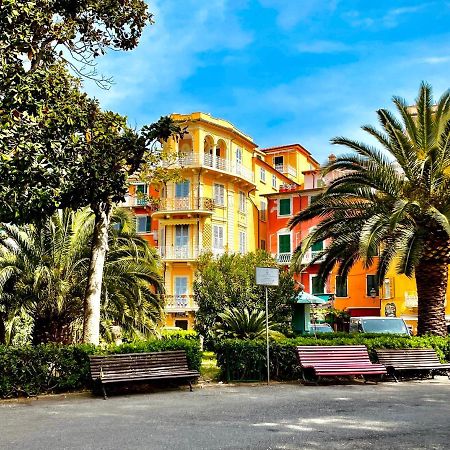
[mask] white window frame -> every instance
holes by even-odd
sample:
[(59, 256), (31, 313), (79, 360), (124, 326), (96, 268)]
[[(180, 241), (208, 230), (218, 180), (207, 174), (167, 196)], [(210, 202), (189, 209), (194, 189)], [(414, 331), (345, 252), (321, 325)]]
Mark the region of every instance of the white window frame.
[(247, 233), (244, 231), (239, 231), (239, 253), (244, 254), (246, 253), (247, 247)]
[[(292, 216), (293, 208), (293, 206), (292, 197), (283, 197), (278, 199), (277, 212), (278, 217), (288, 217)], [(281, 200), (289, 200), (290, 210), (289, 214), (281, 214)]]
[(266, 170), (262, 167), (260, 167), (260, 180), (262, 183), (266, 183)]
[[(186, 181), (183, 181), (175, 183), (175, 198), (185, 198), (189, 197), (190, 189), (190, 181), (188, 180), (184, 180)], [(177, 190), (178, 186), (187, 186), (187, 195), (182, 195), (178, 196), (177, 194)]]
[[(313, 278), (319, 276), (316, 274), (310, 274), (309, 278), (310, 284), (310, 291), (312, 295), (313, 282)], [(327, 293), (327, 284), (325, 281), (324, 286), (324, 292), (322, 293)]]
[(225, 185), (217, 183), (214, 183), (214, 202), (215, 206), (225, 206)]
[(247, 197), (244, 191), (239, 191), (239, 212), (245, 214), (246, 212), (246, 201)]
[(219, 250), (219, 251), (224, 249), (224, 226), (214, 224), (213, 227), (213, 250)]
[(272, 177), (272, 186), (275, 190), (277, 187), (277, 179), (276, 175), (273, 174)]
[(237, 149), (236, 147), (236, 164), (239, 165), (237, 166), (242, 165), (243, 154), (242, 149), (238, 147)]
[[(174, 297), (176, 304), (177, 307), (182, 307), (186, 308), (188, 306), (189, 284), (189, 277), (185, 276), (175, 276), (173, 281), (174, 285)], [(185, 280), (185, 289), (183, 293), (178, 293), (177, 290), (178, 285), (177, 282), (179, 280)]]
[[(175, 231), (174, 235), (175, 239), (174, 238), (175, 244), (175, 248), (187, 248), (189, 247), (190, 233), (190, 229), (189, 225), (185, 224), (178, 224), (180, 225), (175, 225)], [(183, 229), (178, 227), (187, 227), (187, 239), (186, 244), (180, 245), (177, 242), (177, 237), (184, 237), (184, 235), (177, 236), (177, 230), (179, 230)]]
[[(147, 234), (150, 232), (148, 231), (147, 230), (147, 224), (148, 216), (146, 215), (141, 215), (136, 215), (135, 217), (136, 229), (136, 233), (139, 234)], [(140, 230), (139, 225), (141, 222), (143, 218), (144, 222), (144, 231)]]
[(268, 221), (268, 205), (267, 200), (263, 199), (261, 199), (260, 204), (260, 220), (264, 221)]

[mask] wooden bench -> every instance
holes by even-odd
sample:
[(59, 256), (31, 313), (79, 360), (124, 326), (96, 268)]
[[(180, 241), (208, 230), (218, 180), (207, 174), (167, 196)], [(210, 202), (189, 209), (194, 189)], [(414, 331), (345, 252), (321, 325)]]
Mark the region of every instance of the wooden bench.
[(396, 373), (411, 371), (421, 372), (426, 371), (434, 378), (434, 372), (438, 370), (443, 370), (447, 371), (448, 378), (450, 379), (450, 364), (442, 364), (439, 360), (437, 355), (434, 349), (429, 349), (410, 348), (406, 349), (380, 349), (375, 351), (379, 362), (388, 368), (388, 374), (393, 376), (393, 377), (397, 383), (399, 381)]
[(94, 381), (100, 383), (105, 400), (107, 398), (106, 393), (105, 384), (138, 381), (147, 381), (163, 379), (186, 379), (189, 383), (190, 391), (192, 391), (192, 381), (199, 377), (199, 372), (188, 369), (186, 354), (184, 350), (178, 351), (171, 351), (144, 353), (116, 354), (105, 356), (89, 356), (90, 360), (91, 376)]
[(331, 377), (344, 376), (355, 376), (360, 375), (364, 377), (367, 375), (383, 375), (387, 373), (386, 368), (380, 364), (374, 364), (370, 361), (367, 349), (364, 345), (349, 346), (348, 344), (341, 346), (299, 346), (295, 349), (304, 380), (307, 381), (307, 375), (311, 374), (315, 376), (319, 382), (321, 376)]

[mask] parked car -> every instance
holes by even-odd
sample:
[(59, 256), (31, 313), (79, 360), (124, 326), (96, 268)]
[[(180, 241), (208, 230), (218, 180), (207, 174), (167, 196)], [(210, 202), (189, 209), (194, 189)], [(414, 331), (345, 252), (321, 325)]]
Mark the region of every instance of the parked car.
[(402, 334), (410, 336), (410, 332), (408, 326), (402, 318), (390, 317), (350, 317), (350, 325), (349, 332), (377, 333)]
[(334, 333), (334, 331), (332, 327), (327, 323), (322, 323), (318, 324), (311, 324), (310, 328), (310, 332), (311, 334), (320, 333)]

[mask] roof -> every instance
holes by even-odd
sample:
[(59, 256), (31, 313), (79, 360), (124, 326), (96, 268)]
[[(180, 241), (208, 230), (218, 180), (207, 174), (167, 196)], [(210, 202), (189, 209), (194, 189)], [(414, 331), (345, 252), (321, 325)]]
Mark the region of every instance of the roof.
[(259, 163), (271, 172), (275, 173), (277, 175), (282, 179), (290, 184), (295, 184), (299, 186), (296, 182), (292, 180), (282, 173), (277, 170), (272, 166), (265, 161), (261, 159), (255, 157), (255, 163)]
[(298, 150), (306, 156), (306, 157), (319, 166), (320, 166), (319, 162), (313, 158), (311, 153), (304, 147), (300, 144), (297, 143), (291, 144), (264, 148), (259, 149), (265, 153), (276, 153), (277, 151), (288, 150), (290, 149), (293, 150), (295, 149)]

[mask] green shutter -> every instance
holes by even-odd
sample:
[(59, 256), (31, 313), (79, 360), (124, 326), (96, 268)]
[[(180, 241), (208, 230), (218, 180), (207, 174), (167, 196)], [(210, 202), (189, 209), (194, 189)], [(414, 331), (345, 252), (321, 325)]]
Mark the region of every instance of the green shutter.
[(347, 278), (343, 278), (340, 276), (336, 276), (336, 297), (346, 297), (348, 296), (347, 289)]
[(151, 228), (151, 218), (152, 217), (148, 216), (146, 218), (146, 232), (150, 232)]
[(280, 199), (280, 204), (279, 215), (289, 215), (291, 214), (290, 199)]
[(312, 245), (311, 250), (314, 252), (322, 251), (323, 249), (323, 241), (320, 241)]
[(324, 284), (317, 275), (316, 277), (312, 277), (312, 280), (311, 293), (314, 294), (324, 293)]
[(290, 253), (291, 251), (290, 239), (291, 239), (290, 235), (279, 235), (279, 253)]

